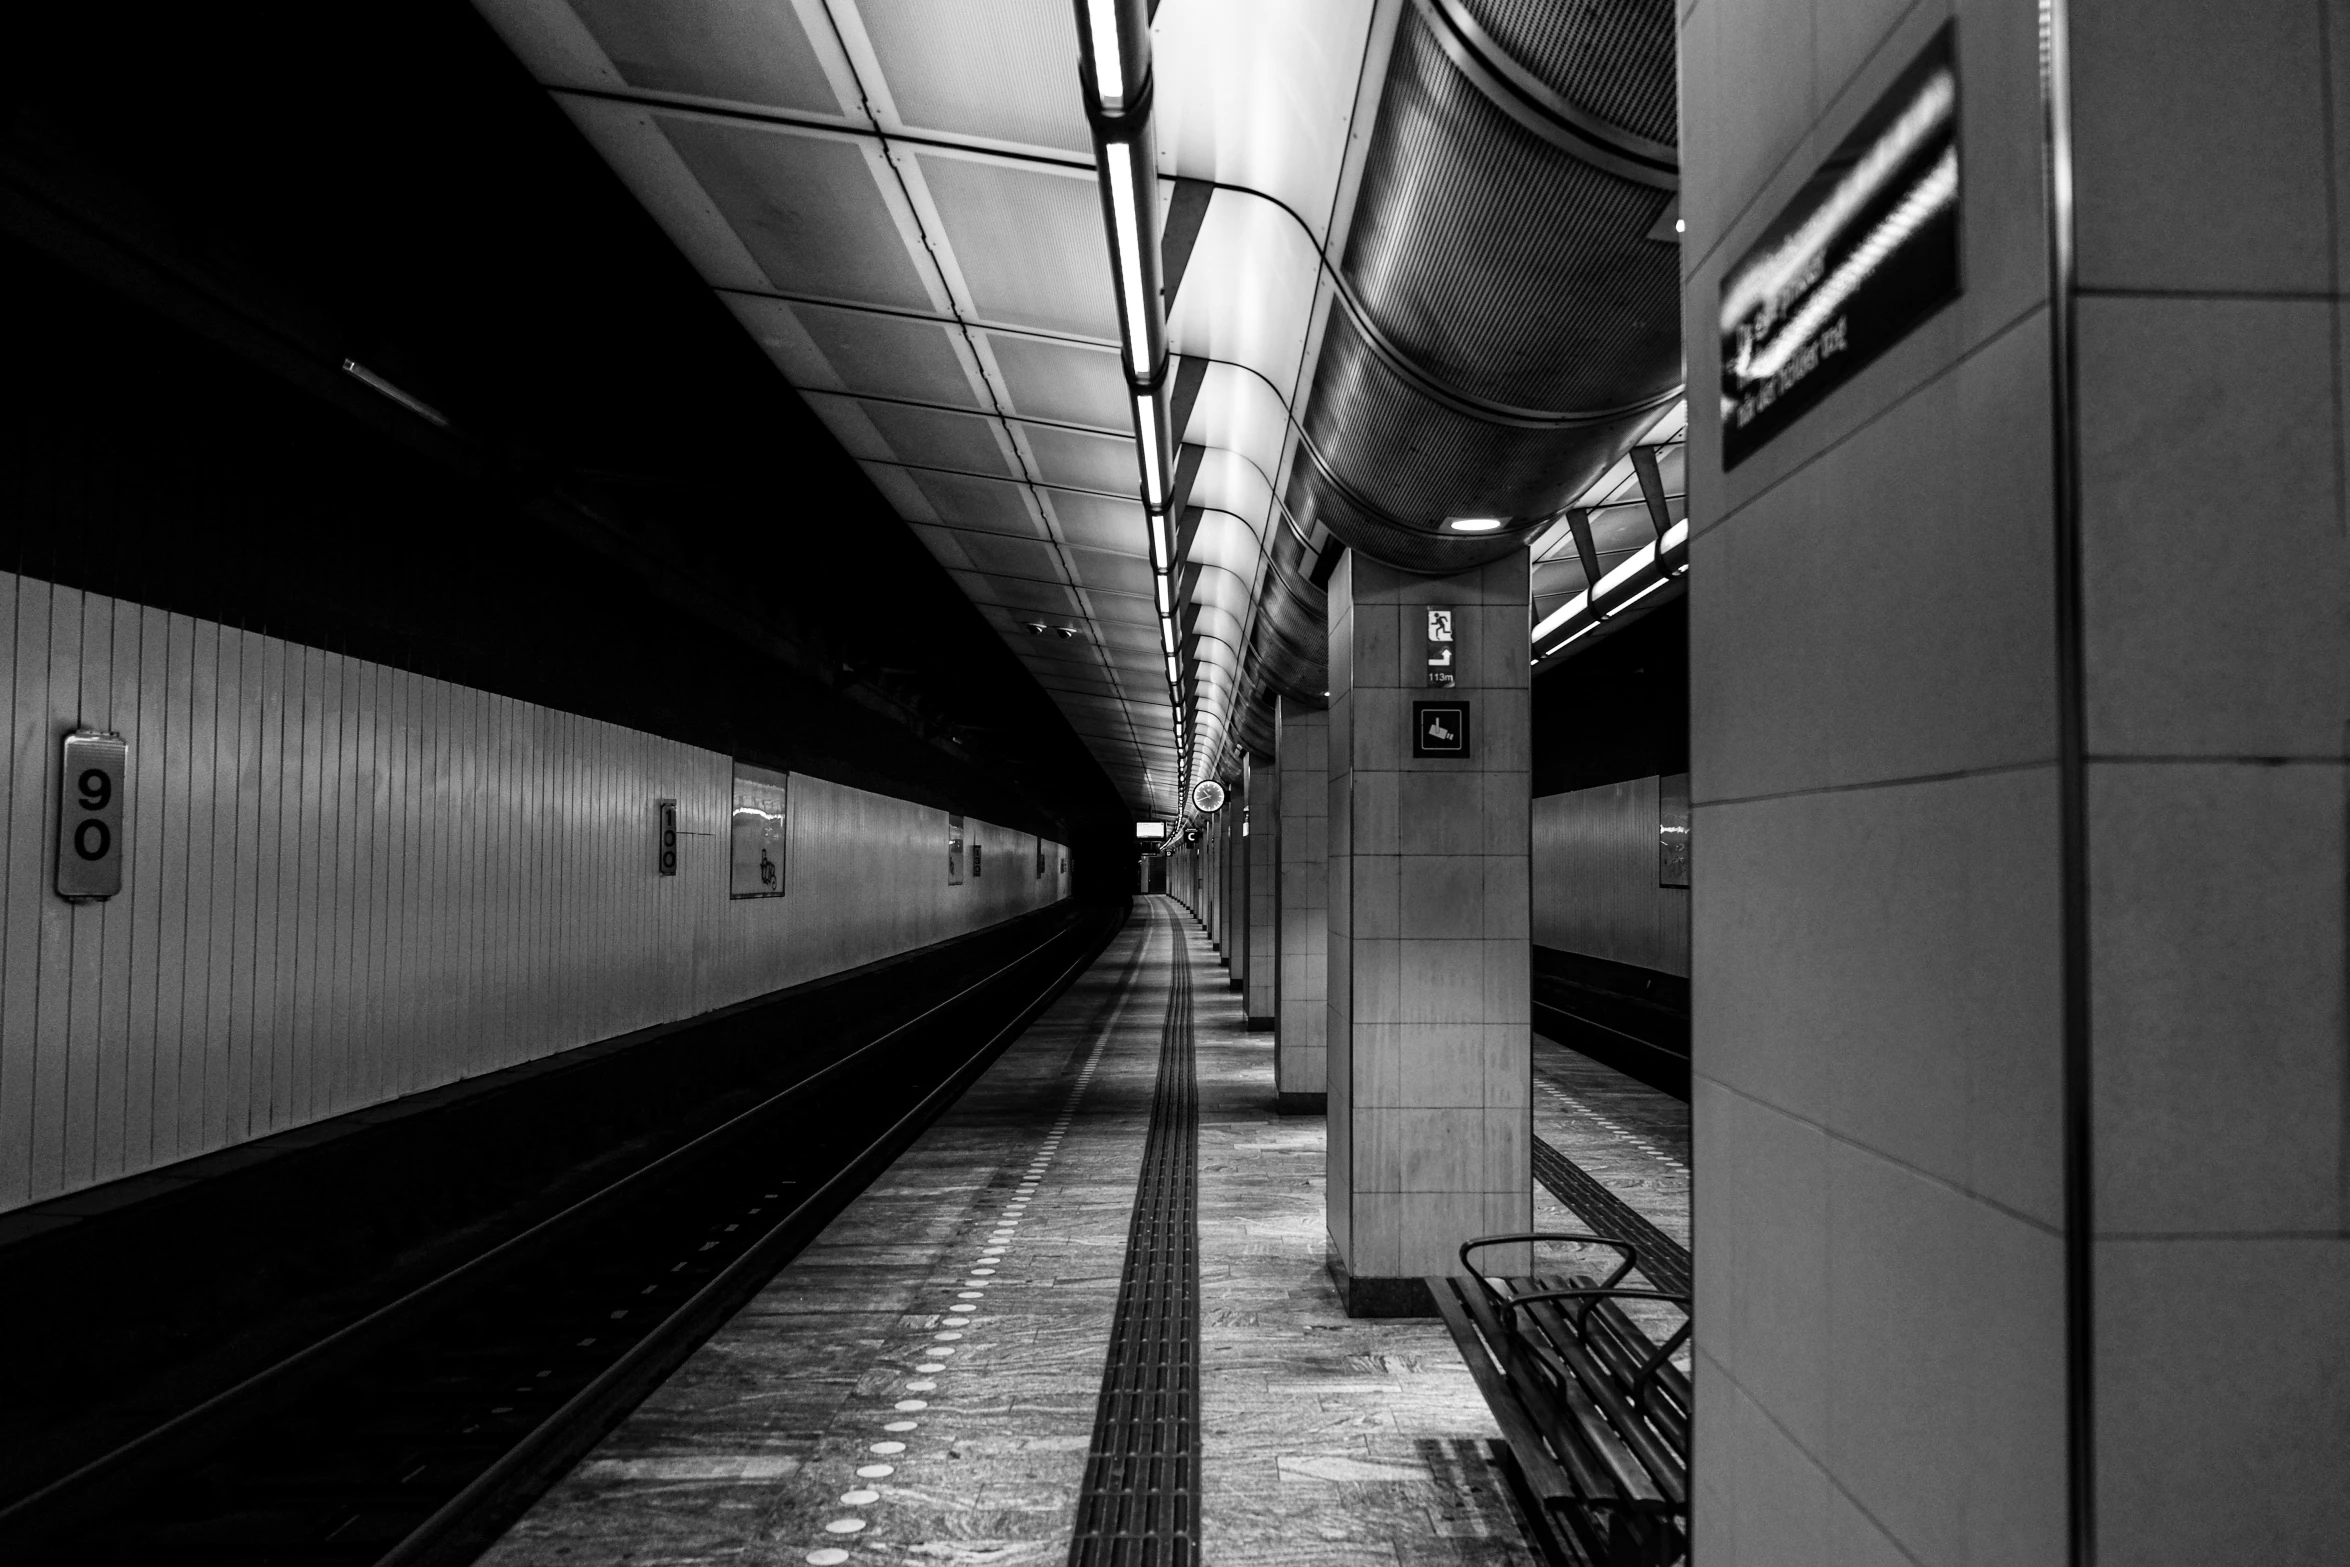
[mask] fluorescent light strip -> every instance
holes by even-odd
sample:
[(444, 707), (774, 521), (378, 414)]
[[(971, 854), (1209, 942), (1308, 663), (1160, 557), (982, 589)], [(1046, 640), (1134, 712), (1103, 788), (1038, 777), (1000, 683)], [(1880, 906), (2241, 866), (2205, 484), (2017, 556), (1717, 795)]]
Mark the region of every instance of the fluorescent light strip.
[[(1689, 523), (1685, 520), (1671, 525), (1658, 543), (1650, 545), (1603, 577), (1597, 591), (1604, 594), (1634, 576), (1641, 567), (1652, 564), (1660, 553), (1668, 553), (1686, 542), (1689, 535)], [(1538, 643), (1590, 608), (1595, 593), (1587, 590), (1564, 603), (1534, 627), (1530, 640)], [(1614, 614), (1685, 572), (1686, 563), (1608, 612)], [(1547, 652), (1555, 652), (1567, 642), (1562, 642)]]
[(1154, 569), (1163, 573), (1171, 569), (1171, 546), (1168, 531), (1168, 522), (1164, 507), (1149, 510), (1150, 535)]
[(1176, 632), (1171, 620), (1163, 616), (1160, 622), (1164, 655), (1170, 659), (1174, 657), (1176, 650)]
[(1122, 110), (1124, 103), (1123, 63), (1117, 23), (1118, 0), (1091, 0), (1086, 8), (1091, 44), (1097, 97), (1104, 110)]
[(1150, 376), (1147, 299), (1141, 267), (1141, 230), (1128, 142), (1104, 142), (1111, 191), (1114, 237), (1126, 317), (1127, 353), (1131, 373), (1137, 380)]
[(1531, 635), (1531, 640), (1538, 642), (1547, 637), (1580, 613), (1589, 605), (1590, 593), (1586, 590), (1567, 602), (1535, 626)]
[(1591, 591), (1591, 598), (1595, 602), (1617, 587), (1630, 580), (1653, 563), (1657, 553), (1656, 546), (1654, 542), (1646, 545), (1604, 575)]
[(436, 426), (447, 428), (449, 420), (437, 410), (350, 358), (345, 358), (340, 365), (344, 372), (399, 405)]
[(1138, 393), (1135, 397), (1135, 412), (1137, 431), (1142, 457), (1146, 510), (1162, 521), (1167, 502), (1166, 482), (1158, 440), (1159, 431), (1155, 393)]
[(1158, 613), (1163, 620), (1172, 615), (1170, 581), (1167, 571), (1162, 568), (1155, 572), (1154, 577)]

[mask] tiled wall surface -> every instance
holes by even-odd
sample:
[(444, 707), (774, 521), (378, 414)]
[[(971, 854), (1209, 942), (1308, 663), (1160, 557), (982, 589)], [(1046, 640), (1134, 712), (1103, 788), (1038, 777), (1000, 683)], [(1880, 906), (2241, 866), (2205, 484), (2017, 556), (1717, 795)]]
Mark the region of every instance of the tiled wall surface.
[[(2350, 552), (2344, 540), (2344, 194), (2350, 192), (2346, 18), (2317, 0), (2215, 10), (2172, 1), (2137, 14), (2073, 5), (2081, 473), (2093, 1023), (2098, 1513), (2107, 1561), (2342, 1561), (2350, 1545), (2350, 1056), (2345, 1047), (2345, 720), (2350, 720)], [(2180, 1279), (2244, 1281), (2258, 1299), (2197, 1300)]]
[[(1804, 1567), (1876, 1561), (2052, 1567), (2066, 1559), (2059, 899), (2046, 234), (2041, 218), (2037, 7), (2022, 0), (1958, 7), (1965, 292), (1731, 473), (1722, 471), (1717, 401), (1691, 400), (1692, 962), (1697, 1301), (1696, 1553), (1706, 1567)], [(1685, 300), (1691, 385), (1714, 384), (1720, 279), (1947, 17), (1949, 4), (1784, 8), (1740, 0), (1696, 0), (1682, 9)]]
[(1659, 779), (1653, 776), (1536, 798), (1532, 803), (1532, 931), (1537, 945), (1683, 976), (1689, 974), (1689, 888), (1659, 886)]
[[(1530, 707), (1527, 557), (1522, 550), (1477, 571), (1441, 580), (1406, 576), (1349, 551), (1330, 588), (1329, 1195), (1333, 1241), (1352, 1279), (1398, 1279), (1459, 1270), (1456, 1246), (1473, 1235), (1525, 1228), (1530, 1216), (1529, 901)], [(1471, 703), (1470, 760), (1412, 758), (1411, 701), (1436, 697)], [(1454, 608), (1460, 685), (1449, 693), (1425, 685), (1425, 606)]]
[(1329, 928), (1327, 873), (1329, 805), (1328, 712), (1283, 696), (1276, 717), (1276, 757), (1281, 774), (1278, 895), (1279, 959), (1276, 1058), (1277, 1092), (1287, 1094), (1325, 1093), (1328, 1016), (1326, 981)]
[(1252, 1027), (1260, 1027), (1275, 1015), (1277, 980), (1279, 850), (1281, 776), (1276, 764), (1251, 760), (1248, 773), (1248, 967), (1244, 1005)]
[[(1711, 384), (1721, 276), (1942, 22), (1957, 18), (1966, 291), (1738, 469), (1722, 473), (1716, 409), (1695, 402), (1691, 429), (1695, 1084), (1698, 1304), (1697, 1552), (1704, 1563), (2057, 1563), (2066, 1559), (2061, 900), (2052, 370), (2038, 4), (1772, 4), (1695, 0), (1682, 6), (1685, 318), (1692, 384)], [(2343, 31), (2314, 0), (2257, 8), (2071, 6), (2086, 784), (2091, 1100), (2094, 1511), (2104, 1562), (2334, 1561), (2350, 1524), (2350, 1182), (2345, 1182), (2344, 718), (2350, 714), (2340, 331)]]
[[(726, 893), (732, 759), (665, 739), (163, 611), (0, 573), (0, 689), (12, 694), (12, 720), (0, 748), (0, 836), (7, 872), (0, 912), (0, 1210), (36, 1201), (389, 1099), (709, 1009), (997, 922), (1065, 895), (1057, 844), (1036, 877), (1036, 839), (966, 819), (967, 842), (985, 847), (983, 876), (946, 884), (946, 813), (795, 774), (784, 898), (734, 901)], [(124, 888), (105, 903), (70, 905), (52, 893), (61, 736), (81, 725), (125, 734), (130, 757)], [(656, 874), (653, 801), (676, 798), (683, 844), (677, 876)]]

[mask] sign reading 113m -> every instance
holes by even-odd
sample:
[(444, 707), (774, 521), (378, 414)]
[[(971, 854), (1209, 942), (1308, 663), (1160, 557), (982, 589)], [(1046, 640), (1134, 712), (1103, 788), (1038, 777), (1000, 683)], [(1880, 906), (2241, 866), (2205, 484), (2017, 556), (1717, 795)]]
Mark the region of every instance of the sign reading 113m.
[(1958, 103), (1953, 24), (1946, 24), (1749, 251), (1724, 276), (1720, 306), (1723, 466), (1732, 469), (1960, 292)]

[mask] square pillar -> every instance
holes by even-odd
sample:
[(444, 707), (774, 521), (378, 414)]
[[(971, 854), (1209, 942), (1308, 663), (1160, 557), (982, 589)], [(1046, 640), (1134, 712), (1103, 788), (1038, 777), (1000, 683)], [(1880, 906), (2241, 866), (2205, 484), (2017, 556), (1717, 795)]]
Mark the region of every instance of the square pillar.
[[(1459, 1272), (1458, 1245), (1476, 1235), (1527, 1228), (1531, 1219), (1529, 965), (1530, 672), (1528, 554), (1522, 549), (1456, 577), (1416, 578), (1349, 551), (1330, 582), (1328, 1203), (1334, 1275), (1350, 1315), (1432, 1315), (1424, 1276)], [(1456, 710), (1430, 738), (1446, 743), (1463, 720), (1464, 754), (1414, 755), (1419, 702)], [(1430, 608), (1450, 611), (1453, 687), (1429, 685)]]
[(1329, 923), (1326, 864), (1328, 843), (1328, 710), (1283, 696), (1276, 712), (1276, 763), (1280, 776), (1277, 892), (1276, 1079), (1279, 1106), (1286, 1112), (1319, 1113), (1326, 1109), (1328, 1014), (1326, 980)]
[[(1684, 318), (1690, 431), (1697, 1559), (1705, 1561), (2176, 1565), (2339, 1560), (2350, 1531), (2350, 1061), (2349, 879), (2350, 545), (2346, 545), (2339, 190), (2349, 162), (2338, 16), (2317, 5), (2140, 9), (2073, 4), (1854, 9), (1792, 34), (1737, 0), (1692, 0), (1680, 13), (1684, 141)], [(1739, 462), (1725, 461), (1719, 385), (1724, 282), (1889, 94), (1954, 13), (1959, 277), (1963, 284)]]
[(1251, 1031), (1271, 1031), (1275, 1026), (1276, 960), (1277, 936), (1276, 917), (1280, 824), (1280, 772), (1273, 763), (1251, 758), (1247, 775), (1246, 827), (1247, 889), (1247, 962), (1244, 997), (1246, 1027)]
[(1249, 941), (1248, 843), (1241, 831), (1248, 784), (1248, 765), (1244, 758), (1242, 773), (1235, 781), (1223, 817), (1228, 862), (1224, 958), (1231, 988), (1245, 995)]

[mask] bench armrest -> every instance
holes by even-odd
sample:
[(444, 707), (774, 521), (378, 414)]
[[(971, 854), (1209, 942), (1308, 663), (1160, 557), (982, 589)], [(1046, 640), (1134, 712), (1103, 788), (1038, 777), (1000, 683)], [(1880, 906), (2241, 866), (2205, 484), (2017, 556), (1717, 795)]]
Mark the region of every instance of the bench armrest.
[[(1576, 1333), (1588, 1343), (1588, 1317), (1593, 1308), (1602, 1300), (1647, 1299), (1673, 1304), (1687, 1314), (1693, 1309), (1691, 1296), (1651, 1290), (1621, 1288), (1603, 1285), (1595, 1287), (1562, 1288), (1496, 1296), (1506, 1309), (1521, 1310), (1542, 1302), (1577, 1300), (1584, 1302), (1575, 1317)], [(1635, 1406), (1641, 1406), (1645, 1391), (1671, 1357), (1692, 1334), (1693, 1315), (1651, 1355), (1631, 1385), (1630, 1395)]]
[(1498, 1304), (1507, 1299), (1493, 1290), (1482, 1271), (1470, 1260), (1470, 1252), (1494, 1245), (1539, 1242), (1582, 1243), (1610, 1247), (1622, 1253), (1623, 1260), (1602, 1284), (1601, 1288), (1613, 1288), (1638, 1265), (1638, 1250), (1632, 1243), (1619, 1237), (1563, 1232), (1527, 1232), (1484, 1236), (1471, 1239), (1460, 1246), (1459, 1255), (1463, 1267)]

